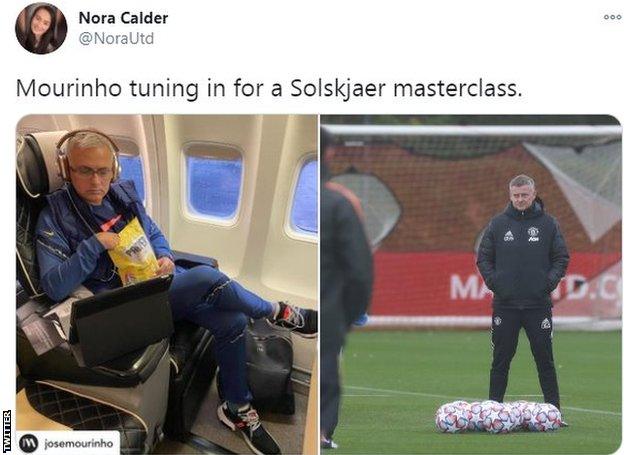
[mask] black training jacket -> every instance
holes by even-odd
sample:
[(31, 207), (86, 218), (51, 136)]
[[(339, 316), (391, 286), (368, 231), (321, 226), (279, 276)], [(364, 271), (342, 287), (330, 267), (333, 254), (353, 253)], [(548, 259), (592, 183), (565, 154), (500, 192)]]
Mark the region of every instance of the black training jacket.
[(373, 281), (373, 261), (370, 247), (363, 226), (352, 205), (342, 194), (327, 188), (323, 185), (321, 189), (321, 202), (320, 206), (321, 216), (320, 268), (321, 272), (321, 318), (322, 332), (321, 351), (326, 346), (341, 345), (349, 328), (356, 318), (366, 311), (371, 297)]
[(496, 216), (491, 220), (478, 248), (477, 266), (487, 286), (494, 293), (493, 306), (519, 309), (546, 306), (552, 306), (550, 294), (556, 287), (565, 274), (569, 261), (569, 255), (557, 221), (551, 216), (544, 212), (542, 200), (537, 199), (526, 211), (519, 211), (510, 203), (504, 212)]

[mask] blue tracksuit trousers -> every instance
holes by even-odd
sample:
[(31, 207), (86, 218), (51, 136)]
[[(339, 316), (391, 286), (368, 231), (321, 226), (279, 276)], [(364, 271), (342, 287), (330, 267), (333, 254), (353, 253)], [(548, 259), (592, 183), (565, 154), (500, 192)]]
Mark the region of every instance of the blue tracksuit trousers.
[(177, 267), (169, 292), (169, 298), (174, 320), (185, 319), (208, 329), (215, 336), (216, 357), (220, 372), (220, 380), (222, 397), (229, 402), (242, 404), (250, 401), (252, 397), (248, 387), (246, 371), (245, 330), (249, 317), (256, 319), (270, 316), (273, 311), (273, 305), (247, 290), (240, 284), (230, 279), (219, 270), (206, 266), (200, 266), (187, 270)]

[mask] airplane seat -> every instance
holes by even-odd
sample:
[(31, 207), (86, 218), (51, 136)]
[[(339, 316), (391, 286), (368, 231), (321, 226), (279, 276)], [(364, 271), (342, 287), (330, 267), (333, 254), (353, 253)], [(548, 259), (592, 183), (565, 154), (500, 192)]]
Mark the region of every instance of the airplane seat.
[[(184, 320), (174, 322), (174, 333), (170, 339), (170, 360), (172, 364), (168, 410), (164, 429), (167, 436), (173, 439), (184, 440), (189, 434), (203, 400), (208, 391), (216, 373), (217, 366), (214, 351), (214, 337), (208, 330)], [(218, 269), (218, 262), (212, 258), (173, 250), (175, 264), (187, 269), (200, 265), (207, 265)]]
[[(45, 378), (96, 386), (121, 387), (135, 387), (149, 377), (160, 363), (155, 361), (168, 349), (169, 373), (169, 389), (166, 419), (163, 429), (167, 436), (176, 439), (184, 439), (189, 433), (202, 401), (216, 373), (216, 362), (213, 351), (213, 336), (205, 329), (185, 321), (176, 321), (174, 325), (174, 333), (169, 340), (165, 340), (91, 369), (77, 367), (66, 345), (38, 357), (22, 331), (18, 330), (18, 356), (23, 377)], [(22, 138), (21, 150), (17, 155), (18, 186), (17, 190), (18, 302), (27, 303), (17, 314), (23, 318), (34, 311), (42, 311), (54, 303), (39, 290), (34, 231), (39, 213), (45, 204), (44, 195), (61, 187), (64, 183), (58, 174), (56, 163), (56, 143), (65, 131), (47, 133), (33, 133)], [(218, 268), (216, 259), (173, 250), (176, 265), (189, 268), (199, 265), (207, 265)]]
[(65, 131), (29, 134), (18, 139), (16, 158), (17, 182), (16, 200), (17, 312), (17, 364), (29, 403), (39, 412), (49, 418), (77, 430), (116, 430), (120, 432), (122, 453), (149, 453), (157, 442), (162, 439), (169, 387), (170, 363), (168, 353), (169, 340), (165, 339), (93, 368), (80, 367), (66, 342), (40, 355), (36, 354), (23, 329), (49, 310), (53, 303), (39, 288), (35, 241), (35, 229), (38, 216), (45, 203), (45, 195), (61, 187), (62, 181), (57, 174), (55, 144)]
[(175, 324), (175, 330), (170, 342), (171, 368), (170, 388), (168, 408), (164, 430), (166, 435), (171, 438), (183, 440), (189, 435), (203, 399), (208, 392), (216, 371), (216, 362), (213, 350), (213, 344), (214, 338), (210, 332), (187, 321), (180, 321)]

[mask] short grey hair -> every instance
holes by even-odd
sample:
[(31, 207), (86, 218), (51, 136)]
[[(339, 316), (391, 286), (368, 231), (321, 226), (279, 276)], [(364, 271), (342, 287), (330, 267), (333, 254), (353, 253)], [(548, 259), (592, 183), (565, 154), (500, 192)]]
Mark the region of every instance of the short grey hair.
[(518, 187), (527, 185), (535, 189), (535, 181), (530, 177), (526, 175), (522, 174), (520, 174), (511, 179), (510, 183), (509, 181), (509, 186), (510, 190), (513, 187)]
[(114, 150), (111, 143), (102, 135), (94, 132), (87, 131), (78, 133), (71, 137), (67, 142), (66, 151), (67, 156), (70, 156), (72, 149), (85, 149), (99, 147), (106, 147), (114, 156)]

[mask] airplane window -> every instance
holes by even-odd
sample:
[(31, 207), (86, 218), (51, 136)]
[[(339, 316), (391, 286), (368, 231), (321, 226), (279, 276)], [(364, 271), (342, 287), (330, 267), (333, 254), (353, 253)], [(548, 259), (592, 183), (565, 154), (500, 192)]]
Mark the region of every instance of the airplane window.
[(297, 232), (318, 234), (317, 211), (318, 181), (318, 162), (315, 158), (305, 163), (301, 168), (296, 187), (293, 202), (291, 214), (291, 225)]
[(238, 152), (231, 156), (221, 156), (217, 157), (205, 156), (186, 156), (187, 182), (187, 203), (190, 209), (197, 214), (224, 219), (233, 219), (237, 212), (240, 198), (242, 177), (242, 157)]
[(119, 159), (121, 167), (121, 178), (129, 180), (133, 180), (139, 196), (145, 205), (145, 192), (144, 181), (143, 168), (140, 156), (133, 156), (120, 154)]
[(119, 162), (121, 166), (121, 178), (134, 181), (135, 186), (138, 194), (144, 205), (146, 201), (145, 194), (145, 182), (144, 171), (139, 148), (134, 139), (128, 137), (112, 135), (112, 138), (120, 149)]

